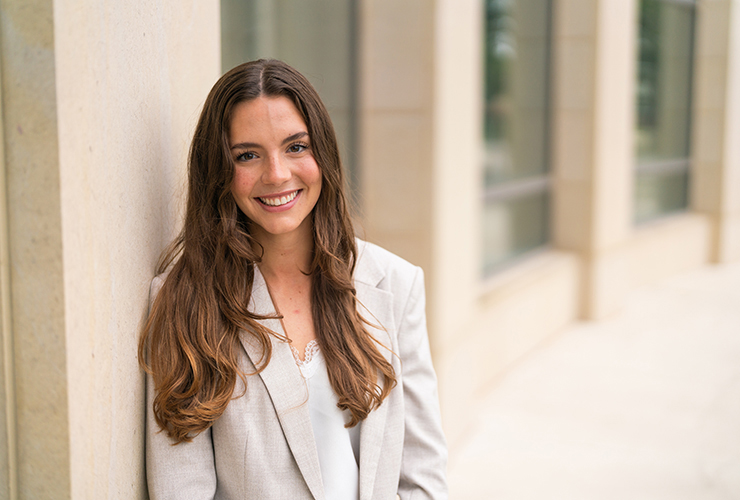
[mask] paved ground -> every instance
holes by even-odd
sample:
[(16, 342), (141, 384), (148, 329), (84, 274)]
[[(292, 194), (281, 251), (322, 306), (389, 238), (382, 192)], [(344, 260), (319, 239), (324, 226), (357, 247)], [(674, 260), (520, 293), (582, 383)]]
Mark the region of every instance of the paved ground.
[(604, 322), (577, 324), (535, 351), (503, 377), (484, 399), (477, 429), (465, 444), (452, 451), (450, 459), (450, 483), (452, 500), (649, 500), (695, 500), (740, 499), (740, 265), (706, 268), (633, 293), (622, 313)]

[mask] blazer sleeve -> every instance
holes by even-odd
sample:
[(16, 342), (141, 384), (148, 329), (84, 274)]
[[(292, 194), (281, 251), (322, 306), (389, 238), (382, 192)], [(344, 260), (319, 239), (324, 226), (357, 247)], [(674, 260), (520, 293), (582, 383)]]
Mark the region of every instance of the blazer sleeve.
[[(191, 442), (184, 442), (176, 445), (158, 425), (153, 415), (153, 402), (155, 394), (154, 384), (151, 375), (147, 375), (146, 466), (148, 491), (151, 500), (212, 500), (215, 496), (217, 485), (214, 454), (210, 428), (194, 437)], [(155, 277), (150, 288), (150, 307), (164, 280), (160, 277)]]
[(148, 376), (147, 392), (148, 398), (146, 433), (146, 463), (148, 491), (151, 500), (211, 500), (215, 497), (217, 483), (213, 448), (210, 428), (196, 436), (191, 442), (185, 442), (175, 445), (165, 432), (161, 431), (153, 416), (152, 406), (154, 389), (152, 379)]
[(433, 368), (426, 325), (425, 312), (424, 280), (422, 270), (417, 267), (409, 296), (399, 323), (398, 334), (398, 345), (402, 366), (402, 385), (404, 397), (404, 442), (399, 485), (399, 495), (402, 500), (441, 499), (448, 499), (446, 477), (447, 449), (442, 429), (436, 376)]

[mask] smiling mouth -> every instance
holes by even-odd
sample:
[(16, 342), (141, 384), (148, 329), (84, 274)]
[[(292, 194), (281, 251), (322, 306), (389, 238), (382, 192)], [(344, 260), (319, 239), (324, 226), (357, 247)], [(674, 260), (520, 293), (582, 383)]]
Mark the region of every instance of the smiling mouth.
[(258, 200), (262, 203), (266, 205), (274, 207), (278, 207), (286, 204), (292, 201), (296, 197), (300, 190), (297, 190), (284, 196), (276, 197), (258, 197)]

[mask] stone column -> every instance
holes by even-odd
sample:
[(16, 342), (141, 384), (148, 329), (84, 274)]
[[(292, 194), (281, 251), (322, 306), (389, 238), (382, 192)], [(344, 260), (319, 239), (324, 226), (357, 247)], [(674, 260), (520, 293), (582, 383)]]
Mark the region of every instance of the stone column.
[(143, 434), (144, 430), (144, 381), (136, 356), (139, 329), (146, 314), (148, 289), (158, 255), (178, 229), (188, 143), (207, 92), (220, 74), (219, 1), (213, 0), (184, 5), (163, 0), (122, 2), (93, 0), (2, 0), (2, 122), (7, 203), (0, 211), (7, 228), (0, 241), (6, 244), (8, 260), (2, 262), (3, 323), (3, 436), (0, 440), (0, 498), (25, 499), (106, 498), (145, 498)]
[(360, 204), (366, 237), (424, 268), (429, 275), (432, 265), (432, 194), (434, 161), (433, 150), (434, 48), (434, 2), (427, 0), (412, 0), (401, 2), (393, 0), (370, 0), (361, 3), (360, 16), (360, 78), (361, 86), (359, 100), (360, 126)]
[(555, 3), (553, 121), (553, 242), (557, 248), (575, 252), (583, 262), (582, 316), (597, 318), (608, 314), (618, 308), (629, 285), (625, 271), (627, 266), (622, 248), (631, 231), (633, 158), (635, 56), (636, 0), (561, 0)]
[(693, 157), (691, 203), (694, 210), (707, 216), (711, 222), (711, 260), (718, 263), (740, 260), (740, 140), (740, 34), (740, 0), (703, 0), (698, 3), (696, 51), (696, 71), (694, 97)]
[(1, 236), (7, 253), (3, 262), (3, 348), (3, 436), (0, 478), (0, 498), (61, 499), (70, 497), (70, 457), (63, 261), (58, 138), (53, 4), (52, 0), (1, 0), (0, 5), (1, 18), (2, 88), (5, 205), (0, 210), (6, 232)]
[(481, 204), (480, 174), (481, 118), (481, 51), (482, 5), (476, 0), (413, 1), (369, 0), (361, 3), (360, 132), (360, 205), (363, 212), (362, 224), (368, 238), (425, 269), (427, 290), (427, 313), (434, 353), (461, 330), (464, 318), (471, 319), (479, 284), (479, 215)]

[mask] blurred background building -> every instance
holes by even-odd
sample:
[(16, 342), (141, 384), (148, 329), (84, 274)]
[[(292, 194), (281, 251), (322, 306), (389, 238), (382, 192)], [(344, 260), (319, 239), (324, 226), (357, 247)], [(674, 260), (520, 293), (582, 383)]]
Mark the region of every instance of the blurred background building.
[(620, 310), (630, 290), (685, 271), (740, 258), (740, 0), (204, 0), (190, 3), (161, 0), (0, 0), (0, 133), (0, 228), (2, 340), (0, 367), (0, 498), (145, 498), (143, 442), (144, 380), (136, 359), (137, 332), (145, 315), (148, 287), (158, 255), (175, 234), (180, 218), (188, 142), (206, 93), (223, 71), (258, 56), (284, 59), (309, 77), (330, 109), (342, 147), (361, 235), (425, 268), (430, 334), (440, 385), (444, 423), (452, 450), (463, 440), (480, 396), (505, 370), (549, 336), (578, 319), (602, 319)]

